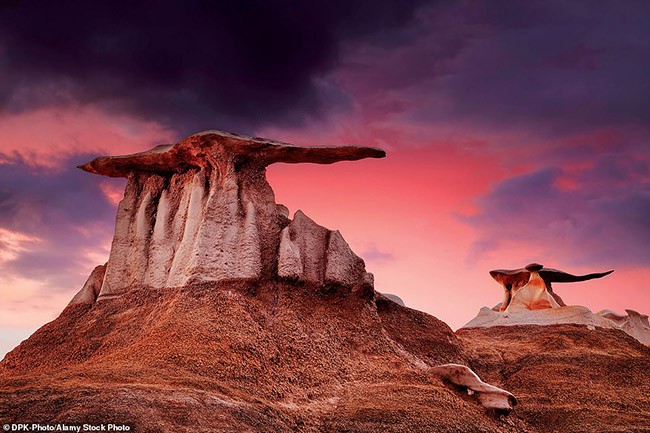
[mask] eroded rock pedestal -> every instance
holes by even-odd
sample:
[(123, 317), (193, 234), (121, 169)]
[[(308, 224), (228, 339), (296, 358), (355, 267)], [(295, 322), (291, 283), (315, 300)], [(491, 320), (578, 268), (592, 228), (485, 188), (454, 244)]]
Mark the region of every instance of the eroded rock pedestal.
[[(490, 271), (491, 276), (503, 286), (504, 301), (492, 308), (483, 307), (477, 316), (455, 333), (464, 344), (473, 370), (486, 382), (498, 381), (500, 387), (515, 395), (519, 402), (514, 412), (528, 421), (528, 431), (585, 433), (605, 431), (633, 432), (650, 430), (650, 346), (650, 327), (645, 316), (628, 309), (625, 316), (605, 310), (595, 314), (584, 306), (566, 306), (550, 283), (575, 282), (604, 277), (612, 272), (575, 275), (533, 263), (521, 269)], [(495, 405), (504, 404), (507, 394), (496, 392), (486, 394)]]
[(514, 312), (557, 308), (565, 305), (564, 301), (553, 289), (552, 283), (565, 283), (586, 281), (603, 277), (611, 274), (613, 270), (601, 273), (595, 273), (583, 275), (574, 275), (555, 269), (545, 267), (537, 263), (532, 263), (523, 268), (510, 270), (502, 269), (489, 271), (492, 278), (500, 284), (504, 291), (503, 302), (493, 309), (503, 312)]
[[(282, 279), (345, 287), (353, 290), (372, 291), (372, 275), (366, 273), (363, 260), (354, 254), (338, 231), (331, 231), (317, 224), (299, 210), (291, 221), (286, 207), (276, 204), (273, 192), (265, 177), (265, 168), (272, 163), (314, 163), (323, 164), (386, 156), (383, 150), (358, 146), (304, 147), (217, 131), (208, 131), (190, 136), (175, 145), (163, 145), (146, 152), (124, 156), (100, 157), (80, 167), (92, 173), (128, 179), (124, 198), (119, 205), (112, 248), (98, 296), (99, 300), (119, 295), (134, 287), (171, 288), (197, 282), (247, 280), (252, 281)], [(87, 302), (90, 297), (86, 296), (73, 301)]]

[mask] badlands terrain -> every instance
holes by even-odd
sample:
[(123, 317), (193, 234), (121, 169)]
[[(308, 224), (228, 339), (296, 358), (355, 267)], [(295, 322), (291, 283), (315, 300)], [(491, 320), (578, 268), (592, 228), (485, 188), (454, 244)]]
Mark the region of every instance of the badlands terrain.
[(324, 164), (385, 156), (383, 150), (363, 147), (305, 147), (211, 130), (140, 154), (99, 158), (80, 167), (92, 173), (129, 179), (117, 213), (115, 234), (108, 263), (95, 267), (86, 283), (57, 319), (43, 326), (0, 361), (0, 421), (7, 423), (128, 424), (134, 432), (167, 432), (650, 432), (650, 358), (648, 317), (631, 310), (625, 315), (607, 311), (595, 314), (581, 306), (565, 306), (550, 284), (605, 277), (608, 272), (579, 277), (534, 263), (521, 269), (493, 271), (492, 276), (504, 289), (503, 303), (484, 310), (456, 333), (434, 316), (400, 305), (397, 298), (374, 291), (373, 277), (339, 232), (325, 229), (299, 210), (293, 215), (276, 202), (264, 169), (275, 162)]

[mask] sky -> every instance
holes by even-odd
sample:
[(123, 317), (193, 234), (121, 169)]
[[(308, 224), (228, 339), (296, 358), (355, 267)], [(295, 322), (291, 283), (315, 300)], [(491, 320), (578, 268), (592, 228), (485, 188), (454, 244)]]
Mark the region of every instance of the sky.
[(375, 277), (376, 290), (399, 295), (409, 306), (434, 315), (456, 329), (473, 318), (481, 307), (500, 303), (502, 289), (487, 273), (494, 268), (519, 268), (533, 261), (576, 274), (616, 270), (604, 279), (555, 287), (567, 304), (622, 312), (627, 308), (650, 314), (650, 3), (643, 1), (399, 1), (395, 0), (306, 2), (296, 1), (13, 1), (0, 1), (0, 357), (43, 324), (57, 317), (96, 265), (107, 261), (117, 207), (125, 182), (83, 172), (75, 167), (100, 155), (128, 154), (175, 141), (200, 130), (218, 129), (306, 145), (358, 144), (386, 149), (387, 158), (323, 166), (275, 164), (267, 172), (277, 200), (293, 212), (300, 209), (321, 225), (339, 230)]

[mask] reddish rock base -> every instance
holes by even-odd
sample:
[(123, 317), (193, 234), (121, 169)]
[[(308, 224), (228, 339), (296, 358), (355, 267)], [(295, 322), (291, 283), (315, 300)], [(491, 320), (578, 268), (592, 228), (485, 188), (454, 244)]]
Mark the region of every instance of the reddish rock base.
[(457, 331), (460, 340), (464, 343), (472, 368), (486, 382), (499, 384), (517, 397), (519, 403), (512, 415), (526, 422), (530, 431), (551, 433), (580, 432), (650, 432), (650, 349), (620, 330), (597, 328), (591, 331), (584, 325), (566, 325), (535, 325), (464, 329)]
[[(121, 297), (87, 305), (73, 305), (6, 356), (0, 364), (0, 422), (127, 423), (139, 432), (493, 432), (650, 432), (650, 350), (619, 330), (591, 330), (578, 326), (516, 327), (460, 330), (457, 338), (447, 325), (429, 315), (397, 305), (378, 294), (364, 299), (345, 292), (325, 291), (308, 285), (271, 283), (255, 285), (225, 283), (164, 290), (134, 290)], [(484, 381), (513, 393), (520, 402), (509, 416), (484, 410), (475, 397), (433, 375), (431, 367), (448, 362), (469, 365)]]
[(340, 292), (324, 292), (306, 285), (290, 284), (196, 286), (179, 289), (133, 291), (119, 298), (100, 301), (92, 307), (80, 304), (68, 307), (59, 318), (43, 327), (0, 362), (0, 420), (7, 422), (128, 423), (138, 431), (165, 432), (228, 431), (237, 432), (336, 431), (478, 431), (491, 432), (514, 431), (504, 420), (485, 412), (475, 399), (449, 386), (427, 370), (432, 366), (448, 362), (465, 363), (461, 346), (448, 326), (431, 316), (398, 305), (380, 296), (366, 299)]

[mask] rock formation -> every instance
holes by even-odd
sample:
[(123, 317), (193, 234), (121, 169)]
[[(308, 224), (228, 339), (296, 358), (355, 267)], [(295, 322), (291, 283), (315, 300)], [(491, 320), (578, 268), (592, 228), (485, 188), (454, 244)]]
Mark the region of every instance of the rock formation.
[(103, 283), (106, 270), (106, 265), (98, 265), (91, 273), (81, 290), (75, 295), (68, 305), (84, 304), (89, 305), (94, 304), (99, 295)]
[(381, 294), (390, 300), (402, 306), (406, 306), (404, 301), (398, 296), (393, 294), (387, 293), (383, 293)]
[(551, 283), (558, 282), (576, 282), (605, 277), (614, 271), (576, 276), (556, 269), (546, 268), (539, 264), (533, 263), (521, 269), (509, 270), (494, 270), (489, 273), (504, 288), (504, 301), (491, 309), (483, 306), (475, 318), (463, 326), (463, 328), (480, 328), (504, 326), (577, 324), (586, 326), (590, 329), (600, 328), (611, 329), (620, 329), (646, 345), (650, 345), (650, 326), (646, 315), (641, 315), (633, 310), (625, 310), (629, 315), (622, 315), (606, 309), (597, 314), (582, 306), (567, 306), (553, 290)]
[[(599, 431), (619, 431), (623, 432), (650, 431), (650, 402), (647, 396), (650, 389), (650, 348), (646, 347), (650, 341), (650, 328), (645, 317), (630, 310), (626, 316), (607, 311), (595, 314), (584, 306), (566, 306), (553, 290), (551, 283), (582, 281), (606, 276), (613, 271), (577, 276), (536, 264), (531, 264), (522, 269), (490, 271), (490, 275), (504, 287), (504, 302), (492, 308), (483, 307), (477, 316), (455, 333), (466, 347), (470, 367), (484, 380), (494, 383), (516, 395), (519, 403), (514, 412), (528, 421), (524, 431), (587, 433)], [(504, 395), (492, 394), (502, 399)]]
[(218, 131), (206, 131), (188, 137), (175, 145), (162, 145), (148, 151), (131, 155), (101, 157), (79, 167), (89, 172), (114, 177), (126, 177), (128, 181), (124, 197), (118, 208), (115, 233), (98, 300), (118, 296), (133, 287), (179, 287), (196, 282), (240, 280), (271, 280), (277, 277), (322, 284), (336, 285), (367, 291), (372, 289), (372, 275), (366, 273), (363, 261), (353, 253), (341, 235), (319, 226), (300, 211), (289, 221), (287, 208), (275, 203), (274, 194), (265, 177), (265, 167), (276, 162), (330, 164), (335, 162), (384, 157), (386, 152), (375, 148), (352, 146), (322, 147), (305, 147)]
[(481, 405), (487, 409), (499, 410), (507, 412), (510, 412), (517, 403), (515, 396), (509, 392), (484, 382), (469, 368), (465, 366), (456, 364), (447, 364), (433, 367), (431, 370), (434, 374), (441, 376), (453, 384), (465, 388), (469, 394), (476, 394)]
[(627, 315), (614, 312), (610, 310), (603, 310), (597, 313), (597, 314), (610, 322), (617, 328), (622, 330), (646, 345), (650, 346), (650, 324), (648, 320), (648, 315), (637, 313), (639, 312), (629, 309), (625, 309)]
[[(462, 348), (447, 325), (429, 315), (401, 306), (373, 290), (373, 279), (338, 231), (326, 230), (298, 210), (290, 220), (287, 208), (277, 204), (265, 176), (265, 167), (274, 162), (327, 164), (340, 161), (385, 156), (383, 150), (352, 146), (309, 148), (210, 130), (136, 155), (97, 158), (80, 168), (98, 174), (128, 178), (125, 194), (118, 208), (115, 233), (108, 262), (94, 269), (85, 285), (56, 320), (44, 326), (6, 356), (0, 364), (0, 419), (11, 422), (126, 423), (141, 431), (359, 431), (402, 429), (450, 431), (462, 426), (464, 430), (492, 432), (514, 431), (500, 420), (484, 413), (480, 405), (462, 400), (466, 395), (448, 387), (430, 369), (438, 364), (465, 363)], [(448, 417), (458, 406), (463, 410)]]
[(539, 264), (533, 263), (521, 269), (509, 270), (491, 270), (490, 275), (504, 288), (504, 297), (502, 303), (498, 307), (500, 311), (506, 311), (510, 312), (526, 310), (534, 310), (559, 307), (565, 305), (561, 298), (554, 292), (552, 286), (552, 282), (578, 282), (603, 277), (612, 273), (613, 271), (576, 276), (556, 269), (546, 268)]

